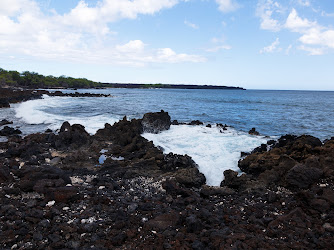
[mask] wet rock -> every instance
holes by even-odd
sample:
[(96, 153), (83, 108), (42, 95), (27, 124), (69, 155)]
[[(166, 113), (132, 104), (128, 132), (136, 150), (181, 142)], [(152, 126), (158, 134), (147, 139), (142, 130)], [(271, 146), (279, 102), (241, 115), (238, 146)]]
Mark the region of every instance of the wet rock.
[(9, 121), (5, 119), (4, 119), (0, 121), (0, 126), (11, 124), (13, 124), (13, 122), (11, 121)]
[(198, 120), (194, 120), (189, 123), (187, 124), (190, 125), (203, 125), (203, 122), (202, 122)]
[(171, 122), (170, 116), (169, 116), (168, 112), (164, 112), (162, 109), (161, 112), (152, 113), (148, 113), (144, 114), (142, 121), (143, 131), (145, 132), (154, 133), (158, 133), (162, 131), (167, 130), (170, 128)]
[(257, 132), (255, 128), (252, 128), (248, 133), (251, 135), (260, 135), (260, 133), (258, 131)]
[(7, 98), (0, 98), (0, 108), (9, 108), (10, 106), (9, 102)]
[(286, 174), (285, 180), (288, 186), (294, 188), (306, 189), (307, 188), (312, 184), (319, 180), (323, 173), (323, 171), (322, 170), (317, 168), (308, 167), (304, 166), (306, 165), (298, 164), (288, 171), (287, 176)]
[(22, 132), (18, 129), (17, 129), (10, 127), (6, 126), (1, 130), (0, 131), (0, 136), (8, 136), (22, 134)]
[(202, 173), (201, 174), (197, 168), (187, 168), (183, 169), (178, 169), (175, 175), (176, 180), (181, 184), (182, 184), (188, 187), (199, 187), (204, 184), (205, 184), (206, 180), (205, 176)]
[(171, 125), (180, 125), (180, 124), (177, 120), (173, 120), (171, 123)]

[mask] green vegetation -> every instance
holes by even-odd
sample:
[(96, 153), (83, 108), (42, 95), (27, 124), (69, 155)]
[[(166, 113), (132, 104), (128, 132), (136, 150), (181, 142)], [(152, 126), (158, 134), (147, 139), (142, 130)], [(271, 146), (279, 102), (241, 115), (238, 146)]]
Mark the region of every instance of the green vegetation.
[(0, 87), (12, 87), (37, 88), (104, 88), (141, 88), (145, 89), (152, 88), (182, 89), (234, 89), (243, 90), (243, 88), (239, 87), (222, 86), (204, 85), (197, 85), (175, 84), (163, 84), (159, 83), (155, 84), (145, 84), (123, 83), (104, 83), (96, 82), (82, 78), (77, 78), (62, 76), (58, 77), (41, 75), (37, 73), (33, 72), (25, 71), (21, 73), (14, 71), (7, 71), (1, 68), (0, 69)]
[(91, 88), (102, 87), (102, 84), (83, 78), (75, 78), (63, 76), (58, 77), (50, 76), (46, 76), (33, 72), (25, 71), (21, 73), (14, 71), (7, 71), (1, 68), (0, 69), (0, 86), (20, 87), (35, 88), (56, 88), (54, 87), (61, 88)]

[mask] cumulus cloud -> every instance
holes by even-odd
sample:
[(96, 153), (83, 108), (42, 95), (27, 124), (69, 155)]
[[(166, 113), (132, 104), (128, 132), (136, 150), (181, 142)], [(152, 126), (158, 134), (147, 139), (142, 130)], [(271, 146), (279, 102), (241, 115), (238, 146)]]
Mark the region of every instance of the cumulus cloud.
[(286, 28), (291, 30), (295, 32), (302, 32), (308, 29), (317, 25), (317, 23), (316, 22), (312, 22), (305, 18), (305, 19), (300, 18), (297, 13), (297, 11), (293, 8), (288, 17), (286, 21), (285, 26)]
[(266, 53), (271, 53), (279, 51), (281, 51), (281, 48), (278, 47), (280, 43), (279, 40), (279, 38), (276, 38), (276, 39), (273, 43), (268, 46), (267, 46), (260, 50), (260, 52), (261, 54)]
[(220, 6), (218, 7), (220, 11), (225, 13), (230, 12), (232, 12), (240, 8), (240, 4), (235, 0), (216, 0), (216, 3)]
[(116, 43), (115, 33), (109, 29), (109, 24), (123, 18), (133, 19), (140, 15), (152, 15), (164, 9), (170, 8), (177, 4), (179, 0), (99, 0), (93, 8), (84, 1), (80, 1), (75, 7), (67, 13), (61, 15), (55, 12), (44, 14), (35, 0), (1, 0), (0, 11), (0, 54), (5, 54), (9, 56), (23, 55), (46, 59), (71, 61), (122, 64), (140, 66), (154, 62), (158, 63), (195, 62), (202, 62), (206, 59), (200, 56), (174, 52), (171, 48), (151, 48), (141, 40), (132, 40), (120, 45)]
[(260, 25), (261, 29), (265, 30), (276, 31), (274, 32), (281, 30), (281, 26), (278, 20), (273, 17), (276, 13), (280, 13), (282, 11), (282, 7), (281, 6), (278, 2), (270, 0), (260, 0), (257, 5), (256, 14), (261, 19), (261, 23)]
[[(296, 47), (309, 53), (309, 55), (321, 55), (334, 48), (334, 29), (331, 27), (326, 27), (321, 25), (315, 20), (310, 20), (299, 16), (297, 11), (294, 7), (287, 13), (286, 8), (282, 7), (279, 2), (272, 0), (259, 0), (257, 6), (256, 15), (260, 18), (261, 22), (260, 27), (265, 30), (276, 32), (283, 30), (288, 30), (288, 31), (300, 34), (298, 41), (302, 44)], [(297, 4), (307, 7), (311, 7), (310, 1), (304, 0), (299, 0)], [(270, 52), (274, 43), (273, 44), (264, 48), (259, 52), (263, 53)], [(287, 50), (290, 51), (291, 48)]]
[(285, 27), (291, 31), (301, 34), (299, 40), (302, 44), (299, 49), (309, 52), (310, 55), (321, 55), (325, 53), (329, 49), (334, 49), (334, 30), (330, 28), (324, 27), (320, 25), (315, 21), (311, 21), (305, 18), (303, 19), (300, 17), (295, 9), (292, 9), (289, 15), (285, 24)]

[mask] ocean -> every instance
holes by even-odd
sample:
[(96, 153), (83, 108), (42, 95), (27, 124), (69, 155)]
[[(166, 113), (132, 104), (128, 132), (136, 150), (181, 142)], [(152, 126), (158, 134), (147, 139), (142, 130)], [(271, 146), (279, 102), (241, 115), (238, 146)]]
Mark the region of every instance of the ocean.
[[(334, 119), (332, 114), (334, 110), (334, 92), (306, 91), (236, 90), (192, 90), (170, 89), (112, 89), (90, 90), (76, 90), (80, 92), (111, 94), (113, 97), (103, 97), (99, 98), (85, 97), (76, 98), (68, 97), (52, 97), (44, 96), (43, 99), (33, 100), (18, 104), (12, 104), (10, 109), (0, 109), (0, 119), (6, 119), (14, 121), (14, 126), (19, 126), (24, 135), (36, 132), (42, 132), (49, 128), (53, 130), (59, 129), (63, 121), (68, 121), (72, 124), (77, 123), (84, 125), (87, 131), (92, 134), (107, 123), (112, 124), (125, 116), (129, 119), (142, 117), (144, 113), (163, 110), (169, 113), (172, 119), (181, 122), (189, 122), (193, 120), (200, 120), (206, 124), (202, 126), (171, 126), (170, 130), (157, 134), (144, 133), (143, 136), (163, 148), (166, 153), (170, 152), (190, 155), (199, 166), (199, 170), (206, 176), (208, 185), (219, 185), (223, 177), (223, 171), (227, 169), (239, 170), (237, 165), (241, 152), (247, 152), (271, 139), (287, 134), (309, 134), (324, 140), (334, 136)], [(225, 131), (215, 125), (210, 128), (204, 126), (208, 124), (222, 123), (231, 126)], [(252, 136), (247, 133), (253, 126), (262, 136)], [(63, 92), (73, 92), (71, 89)]]

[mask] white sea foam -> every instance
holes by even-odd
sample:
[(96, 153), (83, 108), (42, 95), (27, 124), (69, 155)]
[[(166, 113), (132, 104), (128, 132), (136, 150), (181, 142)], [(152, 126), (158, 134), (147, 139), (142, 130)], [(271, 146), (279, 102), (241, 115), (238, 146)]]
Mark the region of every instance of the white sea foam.
[(207, 185), (219, 186), (224, 177), (223, 172), (228, 169), (239, 171), (238, 162), (242, 151), (247, 152), (267, 141), (267, 139), (261, 136), (252, 136), (243, 132), (239, 132), (231, 128), (226, 131), (222, 131), (216, 127), (208, 128), (204, 126), (196, 126), (181, 125), (177, 126), (171, 126), (171, 128), (158, 134), (144, 133), (143, 135), (147, 140), (152, 140), (155, 145), (163, 148), (165, 153), (173, 152), (179, 154), (186, 154), (192, 157), (194, 161), (198, 164), (200, 172), (204, 174), (207, 180)]
[(73, 98), (69, 97), (50, 97), (44, 94), (43, 99), (33, 100), (27, 101), (22, 103), (15, 106), (16, 117), (20, 119), (24, 122), (28, 124), (44, 124), (49, 128), (53, 130), (59, 129), (63, 122), (67, 121), (71, 124), (82, 124), (85, 128), (90, 134), (94, 134), (98, 129), (103, 128), (105, 123), (113, 124), (118, 121), (119, 121), (118, 117), (110, 117), (110, 115), (105, 115), (103, 114), (92, 116), (82, 113), (80, 113), (84, 111), (80, 110), (76, 112), (68, 115), (56, 114), (53, 112), (48, 112), (45, 110), (55, 109), (66, 110), (66, 107), (71, 107), (72, 101), (73, 103)]

